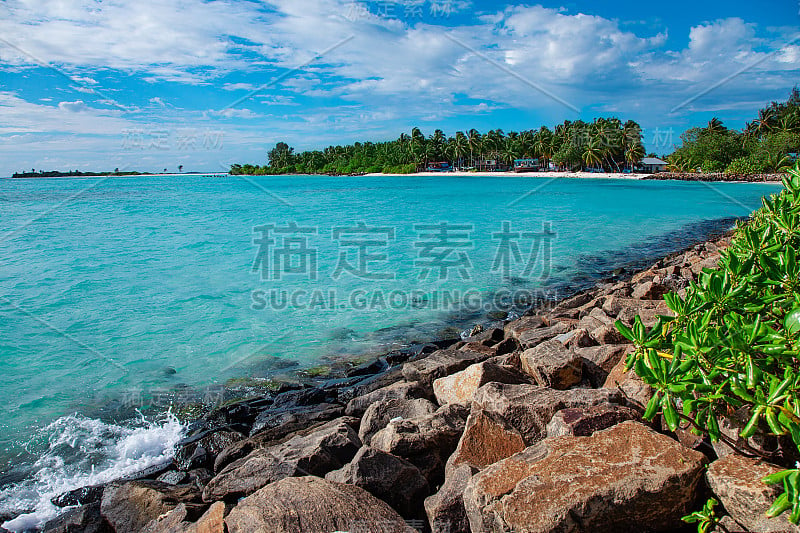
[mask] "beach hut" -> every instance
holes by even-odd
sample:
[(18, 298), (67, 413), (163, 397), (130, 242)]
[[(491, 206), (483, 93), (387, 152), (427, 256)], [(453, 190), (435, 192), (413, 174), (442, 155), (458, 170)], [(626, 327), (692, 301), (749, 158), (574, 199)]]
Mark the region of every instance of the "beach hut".
[(514, 162), (514, 172), (527, 172), (538, 171), (540, 167), (539, 163), (539, 159), (515, 159)]
[(650, 157), (643, 158), (640, 166), (644, 172), (649, 173), (656, 173), (665, 171), (668, 163), (658, 158)]

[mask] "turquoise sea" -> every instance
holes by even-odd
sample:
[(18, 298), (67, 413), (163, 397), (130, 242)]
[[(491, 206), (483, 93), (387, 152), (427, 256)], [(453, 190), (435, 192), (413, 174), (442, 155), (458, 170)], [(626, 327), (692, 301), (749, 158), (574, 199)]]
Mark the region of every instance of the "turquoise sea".
[(523, 303), (530, 294), (561, 296), (614, 269), (661, 256), (728, 227), (760, 205), (761, 197), (777, 191), (778, 185), (517, 177), (441, 177), (228, 177), (215, 179), (181, 176), (70, 179), (0, 180), (0, 504), (0, 518), (11, 509), (31, 512), (7, 526), (21, 530), (54, 514), (49, 497), (76, 486), (105, 481), (164, 460), (180, 437), (181, 425), (171, 416), (117, 419), (102, 407), (110, 403), (146, 404), (161, 395), (224, 384), (233, 377), (265, 377), (288, 368), (309, 368), (337, 357), (385, 351), (393, 347), (453, 334), (452, 326), (469, 327), (512, 300)]

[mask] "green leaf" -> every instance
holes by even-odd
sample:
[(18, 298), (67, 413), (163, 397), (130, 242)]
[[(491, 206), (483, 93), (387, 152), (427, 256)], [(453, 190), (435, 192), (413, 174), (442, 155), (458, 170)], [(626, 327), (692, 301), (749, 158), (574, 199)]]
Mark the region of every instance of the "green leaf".
[(800, 308), (795, 308), (787, 314), (784, 321), (784, 325), (789, 332), (793, 334), (796, 334), (800, 332)]
[(670, 397), (669, 396), (665, 396), (662, 401), (662, 405), (663, 409), (664, 419), (668, 426), (671, 431), (675, 431), (678, 427), (679, 421), (679, 416)]

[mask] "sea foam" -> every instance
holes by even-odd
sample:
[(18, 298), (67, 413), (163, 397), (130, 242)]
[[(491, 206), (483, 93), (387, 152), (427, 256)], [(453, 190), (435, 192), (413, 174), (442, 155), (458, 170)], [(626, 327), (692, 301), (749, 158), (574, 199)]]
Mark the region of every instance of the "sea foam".
[(170, 412), (158, 420), (148, 421), (143, 417), (126, 425), (116, 425), (77, 415), (63, 416), (41, 430), (46, 438), (45, 451), (32, 466), (33, 474), (24, 481), (0, 490), (0, 513), (9, 512), (30, 511), (2, 524), (2, 527), (14, 532), (36, 529), (65, 510), (52, 504), (51, 498), (78, 488), (106, 483), (114, 480), (133, 476), (149, 468), (169, 462), (172, 458), (177, 444), (183, 436), (183, 425)]

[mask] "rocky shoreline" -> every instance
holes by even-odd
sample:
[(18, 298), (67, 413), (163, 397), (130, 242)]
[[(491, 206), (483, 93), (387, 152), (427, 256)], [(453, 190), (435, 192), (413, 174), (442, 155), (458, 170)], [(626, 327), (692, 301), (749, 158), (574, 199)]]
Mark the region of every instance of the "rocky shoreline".
[(692, 181), (717, 182), (747, 182), (756, 183), (771, 182), (780, 183), (786, 174), (777, 173), (755, 174), (739, 174), (715, 173), (690, 173), (662, 172), (643, 177), (644, 180), (669, 180)]
[(172, 462), (135, 479), (80, 489), (53, 499), (55, 505), (72, 508), (45, 526), (47, 532), (317, 532), (395, 532), (432, 531), (438, 533), (509, 531), (691, 531), (679, 518), (698, 508), (710, 493), (724, 504), (728, 531), (799, 531), (785, 520), (767, 521), (763, 516), (772, 494), (758, 480), (778, 467), (730, 453), (728, 448), (680, 429), (674, 433), (641, 419), (642, 408), (653, 391), (632, 373), (623, 373), (624, 357), (633, 348), (612, 324), (618, 319), (630, 325), (637, 314), (649, 326), (669, 311), (661, 298), (666, 291), (682, 291), (705, 268), (714, 267), (730, 237), (721, 237), (667, 257), (626, 280), (602, 283), (545, 309), (537, 309), (498, 328), (475, 328), (468, 339), (427, 344), (414, 351), (394, 352), (350, 369), (343, 377), (314, 384), (285, 384), (262, 396), (221, 407), (191, 425)]

